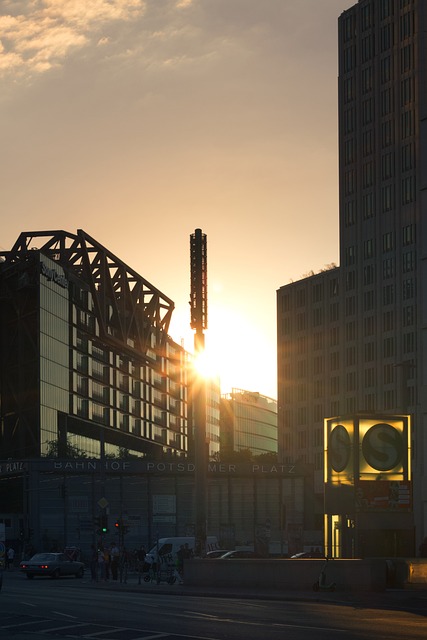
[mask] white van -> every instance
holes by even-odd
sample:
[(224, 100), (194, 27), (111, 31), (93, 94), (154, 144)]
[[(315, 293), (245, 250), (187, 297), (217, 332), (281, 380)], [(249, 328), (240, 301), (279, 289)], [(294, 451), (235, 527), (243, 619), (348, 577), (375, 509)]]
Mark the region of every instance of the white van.
[[(190, 536), (188, 537), (176, 537), (160, 538), (157, 543), (148, 553), (153, 558), (153, 562), (156, 563), (159, 558), (160, 562), (160, 567), (173, 566), (177, 566), (177, 553), (182, 544), (184, 547), (187, 543), (189, 549), (194, 553), (195, 543), (195, 536)], [(208, 552), (219, 548), (218, 542), (216, 536), (208, 536), (206, 540), (206, 552)]]

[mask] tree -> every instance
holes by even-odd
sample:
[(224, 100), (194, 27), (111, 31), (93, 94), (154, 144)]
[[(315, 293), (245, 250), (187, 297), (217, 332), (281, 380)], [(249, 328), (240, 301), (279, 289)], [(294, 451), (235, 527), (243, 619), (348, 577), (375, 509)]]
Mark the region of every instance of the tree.
[[(65, 458), (69, 459), (80, 458), (87, 458), (86, 452), (75, 445), (71, 443), (68, 436), (65, 449)], [(47, 442), (47, 450), (45, 455), (44, 453), (44, 457), (48, 457), (52, 458), (57, 457), (64, 457), (63, 455), (59, 456), (60, 445), (59, 444), (59, 440), (51, 440)]]

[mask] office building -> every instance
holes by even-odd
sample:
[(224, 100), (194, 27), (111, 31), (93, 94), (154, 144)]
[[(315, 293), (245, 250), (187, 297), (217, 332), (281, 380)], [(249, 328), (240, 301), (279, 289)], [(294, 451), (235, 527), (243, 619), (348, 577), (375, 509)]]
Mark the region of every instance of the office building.
[(22, 233), (10, 251), (2, 252), (0, 265), (1, 327), (1, 419), (0, 450), (2, 459), (23, 459), (44, 457), (139, 457), (186, 456), (188, 448), (187, 401), (187, 353), (169, 337), (168, 328), (174, 306), (173, 302), (84, 231), (75, 234), (59, 231)]
[(269, 397), (253, 392), (233, 388), (231, 393), (223, 395), (221, 399), (220, 426), (221, 455), (227, 455), (244, 450), (249, 450), (255, 456), (268, 453), (277, 455), (277, 402)]
[(320, 528), (323, 499), (323, 420), (328, 417), (357, 414), (410, 414), (412, 418), (413, 505), (415, 520), (415, 550), (427, 533), (427, 481), (425, 468), (427, 457), (426, 413), (426, 280), (424, 276), (426, 247), (427, 124), (426, 59), (427, 5), (420, 0), (361, 0), (339, 16), (339, 71), (338, 94), (339, 116), (339, 213), (340, 267), (279, 288), (277, 294), (278, 344), (278, 402), (279, 452), (284, 459), (301, 460), (315, 465), (318, 524)]

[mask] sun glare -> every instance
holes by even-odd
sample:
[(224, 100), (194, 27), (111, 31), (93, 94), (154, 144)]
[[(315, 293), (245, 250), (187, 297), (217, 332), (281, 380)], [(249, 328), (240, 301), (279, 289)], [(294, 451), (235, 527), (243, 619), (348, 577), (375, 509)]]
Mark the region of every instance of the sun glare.
[(214, 379), (219, 377), (220, 373), (220, 368), (219, 364), (216, 360), (212, 353), (211, 353), (206, 349), (202, 352), (194, 356), (194, 366), (196, 373), (206, 379)]

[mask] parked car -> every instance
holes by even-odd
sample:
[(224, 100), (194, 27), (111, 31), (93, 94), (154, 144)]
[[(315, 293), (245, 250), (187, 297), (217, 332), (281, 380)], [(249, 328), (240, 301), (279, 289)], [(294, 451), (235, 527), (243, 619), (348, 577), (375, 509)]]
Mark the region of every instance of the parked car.
[(246, 558), (244, 559), (253, 558), (260, 558), (261, 556), (254, 551), (250, 550), (245, 550), (239, 549), (241, 550), (236, 550), (228, 551), (218, 558), (221, 559), (229, 559)]
[(291, 559), (305, 558), (324, 558), (324, 557), (320, 551), (304, 551), (306, 552), (301, 552), (293, 555), (292, 554)]
[(25, 560), (20, 563), (20, 570), (25, 573), (28, 579), (31, 579), (35, 576), (49, 576), (53, 578), (58, 578), (62, 576), (74, 575), (77, 579), (83, 577), (84, 573), (84, 563), (76, 560), (73, 560), (63, 553), (39, 553), (32, 556), (29, 560)]
[(211, 551), (206, 554), (206, 558), (218, 558), (229, 552), (229, 550), (223, 549), (216, 549), (212, 551)]

